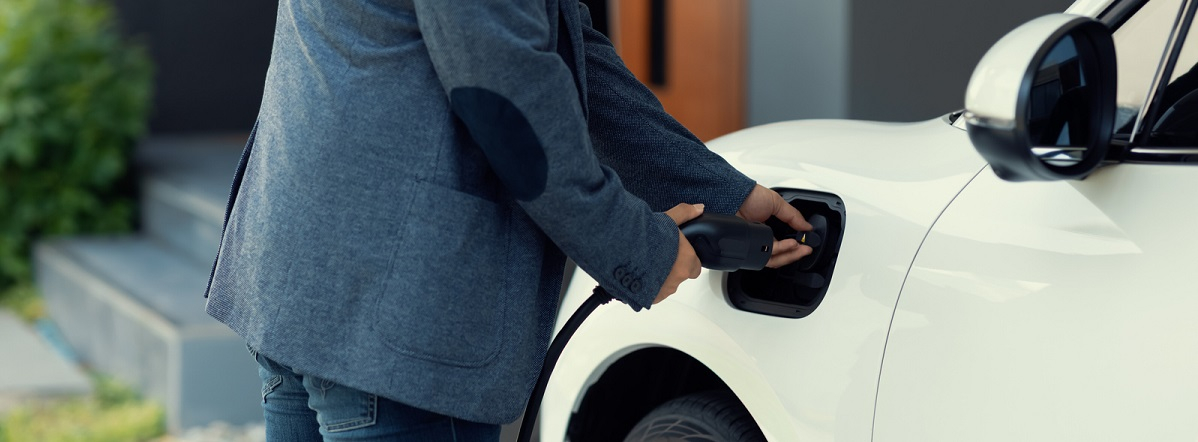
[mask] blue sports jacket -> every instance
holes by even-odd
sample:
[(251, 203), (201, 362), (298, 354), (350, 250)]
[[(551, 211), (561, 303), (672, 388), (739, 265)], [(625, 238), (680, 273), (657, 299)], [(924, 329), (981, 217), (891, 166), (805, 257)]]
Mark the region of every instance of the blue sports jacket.
[(297, 371), (442, 414), (478, 422), (501, 423), (515, 420), (525, 404), (552, 331), (566, 254), (632, 309), (649, 308), (677, 256), (678, 232), (663, 211), (681, 202), (705, 203), (708, 211), (734, 214), (754, 185), (665, 113), (653, 95), (628, 72), (605, 37), (591, 29), (589, 13), (574, 0), (280, 0), (271, 62), (259, 117), (234, 179), (222, 240), (208, 290), (207, 312), (236, 331), (257, 351)]

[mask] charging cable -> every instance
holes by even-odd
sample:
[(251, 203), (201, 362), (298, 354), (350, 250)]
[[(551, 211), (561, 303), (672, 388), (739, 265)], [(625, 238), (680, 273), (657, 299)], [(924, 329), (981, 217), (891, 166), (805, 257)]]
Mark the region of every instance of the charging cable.
[(548, 350), (539, 376), (524, 414), (518, 438), (518, 442), (529, 442), (544, 393), (553, 370), (565, 346), (571, 337), (589, 315), (598, 307), (614, 299), (607, 291), (600, 286), (596, 286), (593, 292), (573, 314), (554, 338)]
[[(760, 223), (752, 223), (735, 216), (710, 213), (706, 213), (679, 226), (680, 230), (692, 246), (703, 267), (714, 270), (731, 271), (742, 269), (759, 270), (764, 268), (772, 254), (773, 233), (769, 227)], [(576, 310), (554, 338), (547, 352), (541, 371), (526, 408), (517, 441), (526, 442), (530, 439), (544, 393), (553, 370), (566, 344), (585, 319), (597, 308), (614, 299), (605, 289), (597, 286), (590, 297)], [(794, 237), (798, 242), (818, 247), (819, 238), (812, 233), (806, 232)]]

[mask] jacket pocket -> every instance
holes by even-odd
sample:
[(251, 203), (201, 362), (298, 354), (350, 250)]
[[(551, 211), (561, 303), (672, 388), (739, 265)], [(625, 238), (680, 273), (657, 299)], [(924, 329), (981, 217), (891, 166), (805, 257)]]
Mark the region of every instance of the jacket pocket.
[(385, 287), (373, 312), (377, 316), (371, 325), (392, 349), (409, 356), (454, 366), (475, 367), (486, 365), (498, 352), (504, 342), (508, 291), (504, 264), (510, 257), (508, 230), (510, 208), (476, 196), (424, 182), (415, 185), (417, 194), (405, 220), (400, 242), (393, 255)]

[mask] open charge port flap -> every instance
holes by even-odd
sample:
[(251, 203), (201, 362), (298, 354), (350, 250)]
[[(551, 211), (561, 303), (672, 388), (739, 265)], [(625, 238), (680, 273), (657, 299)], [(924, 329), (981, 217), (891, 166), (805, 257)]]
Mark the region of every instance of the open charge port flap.
[[(783, 317), (802, 318), (812, 313), (820, 304), (830, 285), (845, 226), (846, 214), (844, 203), (838, 196), (829, 193), (796, 189), (774, 188), (782, 197), (802, 213), (813, 226), (819, 241), (811, 255), (791, 264), (778, 269), (764, 269), (760, 271), (743, 270), (729, 273), (725, 283), (729, 301), (734, 307), (745, 311)], [(776, 219), (772, 218), (765, 223), (770, 226), (776, 239), (795, 237), (797, 232)]]

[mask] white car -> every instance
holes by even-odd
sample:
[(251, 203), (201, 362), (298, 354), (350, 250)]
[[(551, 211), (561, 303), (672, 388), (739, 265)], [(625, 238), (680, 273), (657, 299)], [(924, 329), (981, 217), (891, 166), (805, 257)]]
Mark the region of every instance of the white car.
[[(1065, 12), (1030, 21), (1001, 39), (978, 65), (966, 94), (966, 110), (921, 123), (895, 124), (846, 121), (796, 121), (751, 128), (715, 140), (708, 146), (762, 184), (779, 190), (809, 218), (822, 217), (827, 226), (820, 258), (789, 269), (729, 273), (707, 270), (665, 302), (639, 314), (616, 302), (597, 309), (569, 342), (553, 376), (541, 410), (541, 440), (601, 441), (620, 440), (920, 441), (1198, 441), (1198, 167), (1198, 73), (1191, 74), (1198, 56), (1198, 33), (1190, 31), (1198, 0), (1081, 0)], [(590, 294), (596, 282), (577, 271), (563, 300), (561, 323)]]

